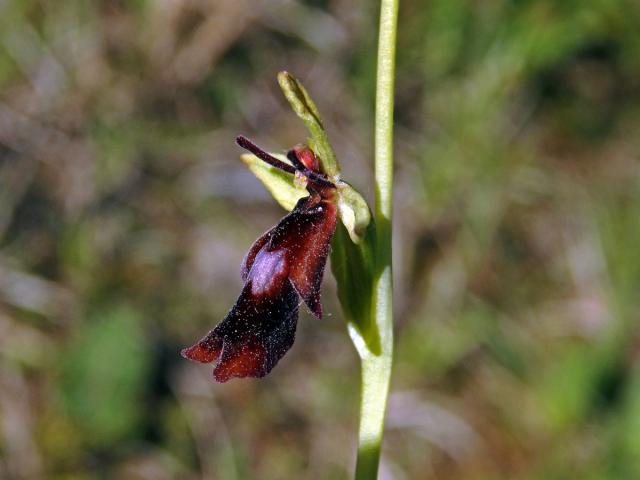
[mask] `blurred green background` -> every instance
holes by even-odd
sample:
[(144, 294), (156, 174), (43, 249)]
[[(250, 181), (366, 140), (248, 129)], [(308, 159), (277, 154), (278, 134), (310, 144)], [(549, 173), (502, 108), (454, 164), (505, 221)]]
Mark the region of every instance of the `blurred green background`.
[[(370, 199), (377, 4), (360, 0), (187, 0), (85, 1), (7, 0), (0, 2), (0, 479), (347, 479), (355, 462), (359, 376), (356, 356), (347, 336), (329, 273), (324, 288), (325, 319), (319, 321), (302, 312), (296, 344), (268, 378), (217, 384), (211, 380), (211, 367), (188, 363), (177, 354), (220, 320), (240, 292), (239, 263), (252, 241), (284, 214), (241, 163), (233, 139), (241, 132), (272, 151), (282, 151), (306, 139), (306, 132), (281, 96), (274, 76), (285, 68), (301, 78), (318, 104), (347, 178)], [(381, 470), (381, 479), (640, 479), (640, 4), (630, 0), (402, 0), (398, 41), (395, 258), (397, 353)]]

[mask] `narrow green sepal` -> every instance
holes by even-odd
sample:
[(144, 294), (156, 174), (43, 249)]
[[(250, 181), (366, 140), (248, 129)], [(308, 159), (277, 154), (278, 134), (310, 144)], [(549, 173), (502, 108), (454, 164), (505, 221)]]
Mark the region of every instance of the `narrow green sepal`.
[(339, 175), (340, 169), (334, 152), (330, 144), (317, 108), (315, 104), (302, 84), (292, 75), (285, 71), (278, 73), (278, 82), (284, 94), (294, 111), (305, 124), (311, 135), (311, 147), (319, 158), (323, 173), (324, 173), (333, 180)]
[[(308, 191), (304, 187), (300, 182), (295, 181), (294, 175), (278, 169), (264, 162), (257, 157), (251, 154), (244, 154), (240, 157), (250, 170), (261, 182), (279, 204), (288, 211), (292, 211), (298, 200), (309, 195)], [(276, 154), (271, 154), (285, 163), (291, 164), (285, 155)]]

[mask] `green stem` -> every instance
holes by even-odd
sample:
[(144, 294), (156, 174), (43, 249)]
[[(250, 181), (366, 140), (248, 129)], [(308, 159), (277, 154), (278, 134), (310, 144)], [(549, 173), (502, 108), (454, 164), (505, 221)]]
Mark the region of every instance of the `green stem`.
[[(393, 126), (394, 80), (397, 19), (399, 0), (381, 0), (377, 73), (375, 122), (375, 187), (376, 191), (375, 214), (376, 235), (375, 248), (375, 269), (371, 315), (379, 334), (381, 349), (374, 353), (364, 344), (356, 344), (362, 360), (362, 390), (358, 454), (355, 479), (360, 480), (371, 480), (377, 478), (380, 453), (384, 429), (384, 420), (389, 388), (393, 350), (392, 271), (392, 204), (393, 182)], [(351, 332), (355, 342), (358, 336)]]

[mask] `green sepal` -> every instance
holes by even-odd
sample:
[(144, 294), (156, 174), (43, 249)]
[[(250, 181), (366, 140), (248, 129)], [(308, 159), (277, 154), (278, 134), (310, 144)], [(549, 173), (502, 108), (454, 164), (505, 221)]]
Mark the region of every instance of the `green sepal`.
[(368, 227), (372, 222), (371, 214), (368, 205), (362, 196), (351, 186), (343, 182), (338, 182), (338, 212), (342, 223), (346, 229), (350, 238), (353, 243), (358, 244), (362, 243)]
[(371, 214), (368, 205), (364, 199), (355, 189), (345, 182), (340, 182), (337, 184), (338, 190), (338, 208), (339, 216), (353, 243), (360, 244), (364, 239), (367, 229), (371, 222)]
[[(292, 211), (298, 200), (309, 195), (308, 191), (298, 182), (295, 182), (294, 175), (278, 169), (268, 164), (251, 154), (244, 154), (240, 157), (250, 170), (261, 182), (279, 204), (288, 211)], [(284, 155), (276, 154), (270, 154), (284, 162), (290, 164), (289, 160)]]
[(302, 84), (296, 78), (286, 71), (283, 71), (278, 74), (278, 82), (284, 94), (294, 111), (305, 124), (311, 135), (310, 141), (310, 145), (319, 158), (323, 173), (324, 173), (333, 180), (339, 175), (340, 169), (334, 152), (330, 144), (325, 130), (321, 120), (319, 112), (315, 104)]

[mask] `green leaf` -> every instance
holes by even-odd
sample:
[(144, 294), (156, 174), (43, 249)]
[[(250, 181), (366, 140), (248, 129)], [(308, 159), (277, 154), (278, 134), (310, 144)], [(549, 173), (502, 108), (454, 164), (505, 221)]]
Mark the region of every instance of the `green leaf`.
[[(266, 163), (255, 156), (250, 154), (242, 154), (241, 159), (255, 176), (259, 179), (280, 205), (288, 211), (291, 211), (295, 206), (298, 200), (309, 195), (306, 189), (302, 185), (295, 181), (294, 175), (280, 170)], [(278, 154), (271, 154), (286, 163), (290, 163), (286, 156)]]

